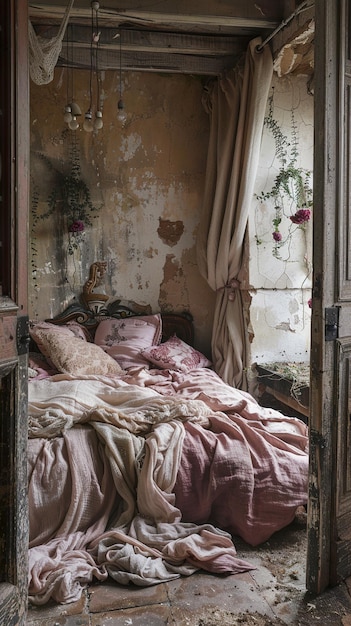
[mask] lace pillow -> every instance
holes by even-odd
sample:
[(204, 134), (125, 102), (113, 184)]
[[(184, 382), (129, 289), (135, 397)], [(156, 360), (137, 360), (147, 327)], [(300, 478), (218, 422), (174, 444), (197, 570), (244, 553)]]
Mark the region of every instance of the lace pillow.
[(94, 341), (119, 363), (123, 369), (128, 369), (135, 366), (149, 368), (149, 361), (143, 357), (141, 351), (159, 343), (162, 335), (162, 324), (160, 314), (145, 316), (138, 316), (120, 319), (111, 318), (101, 321), (96, 329)]
[(41, 345), (45, 351), (49, 356), (50, 360), (59, 372), (75, 375), (113, 375), (122, 373), (123, 371), (116, 361), (106, 354), (102, 348), (90, 342), (83, 341), (72, 334), (59, 333), (47, 329), (42, 333), (38, 330)]
[(42, 321), (36, 322), (31, 320), (29, 329), (30, 335), (36, 344), (41, 353), (47, 358), (50, 359), (50, 355), (46, 346), (45, 337), (47, 332), (53, 333), (67, 338), (71, 337), (72, 338), (76, 337), (86, 342), (87, 340), (87, 336), (85, 330), (76, 322), (70, 322), (65, 325), (58, 325)]
[(161, 369), (180, 370), (178, 371), (188, 372), (194, 369), (205, 367), (210, 367), (212, 364), (207, 357), (177, 337), (173, 336), (165, 342), (161, 344), (142, 351), (142, 355), (159, 368)]

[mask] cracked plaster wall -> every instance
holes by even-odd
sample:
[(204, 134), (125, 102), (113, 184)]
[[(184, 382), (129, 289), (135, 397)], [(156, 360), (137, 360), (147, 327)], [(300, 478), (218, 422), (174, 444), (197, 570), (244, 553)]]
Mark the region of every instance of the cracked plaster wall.
[[(297, 228), (289, 242), (281, 248), (281, 260), (273, 257), (272, 220), (274, 212), (272, 199), (260, 202), (255, 197), (249, 223), (250, 241), (250, 259), (249, 263), (250, 283), (253, 289), (250, 316), (254, 338), (251, 347), (251, 362), (294, 361), (309, 361), (310, 339), (310, 323), (311, 311), (307, 302), (311, 298), (312, 275), (312, 223), (308, 222), (305, 231)], [(276, 75), (271, 86), (274, 88), (274, 111), (273, 115), (291, 142), (291, 110), (293, 107), (298, 136), (298, 157), (297, 166), (312, 171), (313, 167), (313, 97), (306, 91), (307, 78), (290, 76), (277, 79)], [(260, 156), (260, 164), (255, 186), (255, 195), (270, 189), (278, 170), (273, 139), (269, 130), (265, 126), (263, 134)], [(284, 233), (284, 224), (280, 227)]]
[[(88, 275), (90, 264), (96, 260), (108, 261), (105, 289), (108, 294), (151, 304), (153, 310), (175, 311), (190, 310), (194, 317), (197, 347), (209, 355), (214, 296), (197, 269), (195, 243), (204, 182), (208, 136), (208, 119), (201, 105), (202, 85), (197, 77), (140, 73), (128, 73), (123, 76), (124, 99), (128, 118), (124, 129), (116, 119), (119, 81), (118, 72), (105, 72), (102, 78), (102, 92), (104, 127), (99, 133), (88, 134), (80, 129), (75, 134), (80, 147), (82, 175), (90, 187), (93, 203), (101, 208), (93, 222), (93, 228), (86, 231), (84, 244), (71, 255), (67, 254), (67, 237), (59, 214), (38, 224), (34, 239), (36, 249), (34, 278), (30, 275), (30, 317), (40, 319), (57, 314), (73, 301), (78, 299)], [(307, 304), (311, 291), (311, 277), (305, 266), (311, 262), (311, 226), (304, 237), (296, 236), (287, 260), (279, 261), (272, 256), (271, 207), (254, 199), (249, 225), (250, 247), (249, 274), (252, 298), (250, 316), (253, 335), (251, 361), (308, 360), (310, 311)], [(31, 166), (32, 188), (38, 189), (39, 213), (47, 209), (46, 199), (52, 188), (52, 176), (37, 154), (42, 151), (60, 168), (67, 160), (71, 133), (63, 122), (63, 110), (67, 101), (66, 70), (56, 69), (53, 83), (43, 86), (31, 85)], [(298, 77), (275, 78), (274, 115), (286, 131), (290, 128), (290, 112), (293, 105), (298, 126), (301, 165), (312, 169), (313, 147), (313, 99), (306, 91), (306, 79)], [(260, 163), (255, 193), (270, 187), (276, 171), (272, 138), (265, 128), (261, 149)], [(83, 71), (74, 71), (75, 96), (84, 112), (88, 107), (88, 73)], [(263, 242), (256, 245), (257, 234)]]
[[(67, 252), (68, 240), (59, 214), (38, 222), (33, 240), (37, 253), (32, 259), (34, 263), (34, 276), (30, 276), (30, 316), (41, 320), (61, 312), (70, 302), (78, 299), (88, 275), (90, 264), (97, 260), (106, 260), (108, 265), (105, 287), (106, 293), (141, 303), (150, 303), (153, 311), (190, 311), (194, 317), (197, 347), (209, 355), (214, 296), (197, 269), (195, 244), (204, 182), (208, 136), (208, 118), (201, 104), (202, 86), (200, 79), (188, 76), (139, 73), (123, 74), (124, 102), (128, 120), (123, 128), (116, 119), (119, 83), (118, 72), (110, 71), (102, 74), (103, 129), (97, 133), (88, 133), (80, 129), (74, 133), (80, 149), (82, 176), (89, 185), (94, 205), (101, 207), (93, 220), (93, 227), (86, 230), (84, 243), (71, 256)], [(32, 187), (38, 194), (38, 213), (47, 210), (47, 199), (53, 184), (52, 173), (37, 153), (44, 153), (59, 169), (65, 166), (72, 134), (62, 119), (67, 98), (66, 69), (56, 69), (54, 81), (41, 87), (31, 83), (31, 165)], [(74, 71), (75, 98), (84, 113), (89, 103), (88, 87), (89, 73), (82, 71)]]

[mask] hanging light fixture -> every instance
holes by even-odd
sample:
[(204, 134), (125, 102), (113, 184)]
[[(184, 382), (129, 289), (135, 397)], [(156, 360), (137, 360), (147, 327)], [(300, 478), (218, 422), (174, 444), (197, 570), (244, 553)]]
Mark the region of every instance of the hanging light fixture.
[(68, 104), (65, 106), (64, 119), (64, 120), (67, 124), (71, 122), (72, 118), (71, 106), (72, 105)]
[[(79, 123), (77, 119), (81, 114), (81, 110), (78, 104), (74, 100), (74, 86), (73, 67), (70, 72), (67, 66), (67, 103), (65, 107), (64, 116), (64, 120), (68, 125), (71, 130), (77, 130), (79, 127)], [(73, 61), (73, 51), (71, 47), (71, 55), (68, 54), (69, 42), (68, 34), (72, 29), (67, 27), (67, 35), (66, 39), (67, 55), (66, 53), (67, 61), (67, 65), (69, 62), (69, 57), (71, 60), (71, 64)], [(71, 43), (73, 38), (73, 33), (71, 33)]]
[(122, 31), (120, 28), (119, 39), (119, 98), (117, 108), (118, 108), (117, 119), (123, 126), (127, 118), (125, 110), (124, 103), (122, 96)]
[(93, 0), (91, 4), (92, 8), (92, 11), (95, 11), (95, 28), (93, 28), (93, 35), (92, 33), (93, 44), (95, 44), (95, 72), (96, 78), (97, 96), (95, 118), (93, 126), (95, 130), (100, 130), (103, 126), (102, 114), (100, 100), (100, 81), (98, 61), (98, 54), (100, 34), (99, 28), (98, 17), (99, 3), (97, 0)]
[(91, 2), (91, 30), (90, 53), (90, 62), (89, 85), (89, 107), (85, 114), (85, 117), (83, 125), (83, 129), (87, 132), (92, 132), (94, 129), (92, 118), (92, 104), (93, 94), (92, 89), (94, 52), (93, 45), (94, 47), (94, 11), (99, 9), (94, 6), (99, 3), (97, 3)]
[[(98, 19), (98, 11), (100, 6), (98, 0), (92, 0), (91, 5), (91, 32), (90, 55), (89, 92), (89, 107), (84, 116), (83, 129), (87, 132), (91, 132), (94, 130), (100, 130), (103, 126), (102, 113), (100, 103), (100, 81), (98, 63), (98, 50), (100, 35)], [(73, 34), (71, 31), (71, 55), (68, 54), (68, 28), (66, 41), (67, 49), (67, 63), (72, 63), (71, 72), (67, 71), (67, 102), (64, 113), (64, 120), (68, 125), (71, 130), (77, 130), (79, 127), (78, 117), (82, 114), (79, 105), (74, 101), (73, 52)], [(96, 107), (95, 118), (93, 121), (93, 80), (94, 72), (96, 77), (97, 93), (97, 100)]]
[(68, 29), (67, 27), (66, 34), (66, 49), (67, 69), (66, 92), (66, 101), (67, 103), (65, 107), (64, 116), (64, 120), (68, 125), (72, 120), (72, 112), (70, 96), (70, 74), (68, 66)]
[(68, 125), (71, 130), (77, 130), (79, 127), (79, 121), (78, 123), (77, 117), (81, 116), (81, 110), (79, 106), (76, 102), (72, 101), (71, 105), (71, 109), (72, 119), (69, 123)]

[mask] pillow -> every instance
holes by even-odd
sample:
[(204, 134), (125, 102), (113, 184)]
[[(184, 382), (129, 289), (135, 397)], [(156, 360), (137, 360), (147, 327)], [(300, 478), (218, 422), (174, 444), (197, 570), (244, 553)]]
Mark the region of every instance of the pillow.
[(143, 356), (160, 369), (165, 369), (178, 370), (184, 372), (188, 372), (191, 370), (204, 367), (209, 367), (213, 364), (202, 353), (196, 350), (176, 336), (173, 336), (165, 342), (161, 344), (142, 351)]
[(77, 322), (73, 320), (68, 322), (67, 322), (66, 326), (75, 336), (84, 340), (85, 341), (91, 341), (91, 336), (88, 329), (83, 326)]
[(154, 345), (159, 344), (162, 334), (162, 323), (160, 314), (145, 316), (138, 316), (120, 319), (110, 318), (101, 321), (96, 329), (94, 342), (101, 347), (120, 364), (123, 369), (128, 369), (134, 366), (149, 368), (149, 361), (142, 356), (141, 351)]
[(76, 337), (84, 341), (87, 341), (87, 337), (83, 328), (78, 323), (73, 321), (68, 323), (67, 325), (58, 325), (42, 321), (36, 322), (31, 320), (29, 328), (30, 335), (36, 344), (41, 353), (48, 359), (51, 359), (47, 349), (45, 339), (47, 332), (53, 333), (58, 335), (72, 338)]
[(123, 371), (116, 361), (107, 354), (98, 346), (92, 343), (83, 341), (72, 334), (60, 333), (46, 329), (40, 336), (41, 346), (49, 356), (50, 360), (59, 372), (75, 375), (87, 375), (91, 374), (100, 375), (108, 375), (119, 374)]

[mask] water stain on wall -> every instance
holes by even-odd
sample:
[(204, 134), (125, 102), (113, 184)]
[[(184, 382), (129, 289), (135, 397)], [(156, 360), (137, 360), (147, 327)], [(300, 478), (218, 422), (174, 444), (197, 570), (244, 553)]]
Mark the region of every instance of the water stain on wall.
[(157, 230), (159, 236), (163, 243), (167, 245), (172, 246), (176, 245), (180, 239), (184, 231), (184, 226), (183, 222), (179, 220), (175, 221), (167, 220), (159, 218), (159, 226)]
[[(65, 306), (79, 299), (91, 263), (101, 259), (107, 261), (106, 290), (111, 295), (150, 305), (154, 312), (161, 310), (192, 311), (199, 349), (210, 344), (212, 311), (215, 295), (200, 275), (196, 262), (195, 235), (200, 218), (209, 131), (208, 115), (202, 106), (202, 82), (196, 77), (135, 72), (124, 73), (124, 97), (128, 121), (122, 128), (116, 117), (116, 94), (119, 72), (111, 71), (104, 73), (104, 127), (97, 133), (87, 133), (80, 127), (74, 134), (66, 129), (62, 115), (67, 94), (60, 81), (60, 73), (56, 71), (54, 81), (45, 86), (31, 85), (31, 147), (32, 151), (31, 172), (33, 183), (39, 186), (38, 214), (46, 212), (46, 200), (52, 189), (50, 172), (43, 171), (42, 159), (34, 158), (36, 153), (42, 153), (63, 167), (69, 159), (69, 147), (75, 141), (80, 151), (82, 178), (89, 186), (93, 202), (99, 209), (91, 227), (86, 228), (84, 241), (71, 255), (67, 253), (67, 233), (60, 221), (60, 213), (39, 223), (35, 235), (35, 275), (30, 275), (30, 314), (32, 318), (43, 319), (61, 312)], [(85, 71), (74, 70), (75, 99), (84, 109), (87, 95), (87, 76)], [(50, 262), (50, 273), (45, 269)]]

